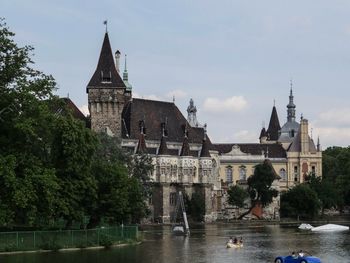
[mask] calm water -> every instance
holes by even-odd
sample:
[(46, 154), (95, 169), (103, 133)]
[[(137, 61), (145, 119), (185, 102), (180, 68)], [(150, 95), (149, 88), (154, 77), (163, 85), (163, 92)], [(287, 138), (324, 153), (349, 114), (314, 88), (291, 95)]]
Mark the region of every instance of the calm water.
[[(216, 225), (208, 225), (191, 231), (191, 237), (183, 237), (171, 236), (170, 227), (147, 228), (144, 232), (145, 241), (139, 245), (103, 250), (90, 250), (71, 252), (40, 253), (0, 256), (0, 262), (20, 263), (47, 263), (91, 263), (95, 262), (156, 263), (179, 263), (240, 262), (254, 263), (259, 262), (272, 262), (275, 256), (288, 254), (295, 250), (301, 249), (321, 258), (323, 263), (350, 263), (350, 231), (324, 234), (306, 231), (298, 231), (296, 226), (290, 227), (275, 225), (263, 225), (247, 226), (220, 224)], [(229, 236), (243, 236), (244, 242), (244, 247), (239, 249), (226, 249), (225, 244)]]

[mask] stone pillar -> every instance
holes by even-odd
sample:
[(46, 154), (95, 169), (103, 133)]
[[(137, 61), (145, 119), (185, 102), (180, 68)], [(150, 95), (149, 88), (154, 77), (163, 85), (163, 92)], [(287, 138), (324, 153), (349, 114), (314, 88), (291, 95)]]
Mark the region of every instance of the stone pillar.
[(170, 197), (170, 185), (168, 184), (162, 184), (162, 193), (163, 191), (162, 200), (163, 207), (162, 212), (163, 212), (162, 217), (162, 222), (165, 223), (170, 223), (170, 201), (169, 203)]

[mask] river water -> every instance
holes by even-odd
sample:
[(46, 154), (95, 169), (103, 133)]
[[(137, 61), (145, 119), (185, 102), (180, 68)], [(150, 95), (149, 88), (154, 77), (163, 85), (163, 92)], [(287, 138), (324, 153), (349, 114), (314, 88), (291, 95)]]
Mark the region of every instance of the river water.
[[(322, 259), (322, 263), (350, 263), (350, 232), (317, 233), (297, 230), (297, 226), (289, 226), (254, 224), (247, 225), (227, 224), (210, 225), (200, 226), (192, 230), (189, 237), (172, 236), (169, 226), (149, 227), (143, 231), (144, 240), (142, 244), (109, 249), (72, 251), (68, 252), (33, 253), (29, 254), (5, 255), (0, 255), (0, 262), (19, 263), (92, 263), (100, 262), (107, 263), (180, 263), (208, 263), (214, 262), (247, 263), (268, 262), (272, 263), (277, 255), (287, 255), (294, 251), (301, 249)], [(244, 243), (244, 248), (226, 248), (225, 244), (230, 236), (243, 237)]]

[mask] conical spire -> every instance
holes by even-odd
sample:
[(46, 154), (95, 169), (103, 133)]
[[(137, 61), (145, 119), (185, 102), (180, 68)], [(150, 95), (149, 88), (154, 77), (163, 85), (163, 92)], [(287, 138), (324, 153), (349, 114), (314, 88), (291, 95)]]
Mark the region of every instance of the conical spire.
[(187, 135), (187, 128), (186, 126), (185, 130), (183, 142), (180, 154), (180, 156), (190, 156), (190, 148)]
[(158, 153), (158, 155), (166, 155), (168, 154), (168, 150), (166, 142), (165, 130), (163, 126), (162, 131), (162, 135), (159, 148)]
[(264, 138), (262, 137), (267, 137), (266, 132), (266, 131), (265, 127), (263, 127), (260, 134), (259, 139)]
[(144, 127), (142, 123), (141, 123), (139, 139), (136, 152), (138, 154), (143, 153), (147, 153), (147, 149), (145, 140)]
[(204, 124), (204, 137), (202, 142), (202, 146), (200, 154), (200, 157), (211, 157), (209, 151), (209, 146), (207, 138), (207, 124)]
[(127, 56), (125, 53), (125, 63), (123, 75), (123, 80), (127, 90), (130, 91), (131, 91), (132, 87), (132, 85), (128, 82), (128, 78), (127, 63)]
[(296, 106), (293, 101), (294, 100), (293, 91), (293, 86), (292, 81), (291, 79), (290, 85), (290, 89), (289, 102), (287, 106), (287, 121), (290, 122), (294, 122), (295, 120), (295, 110)]
[(97, 67), (91, 79), (90, 80), (87, 88), (106, 87), (125, 88), (125, 85), (118, 73), (115, 65), (111, 47), (108, 34), (106, 31), (104, 38)]
[(274, 105), (272, 111), (268, 128), (266, 132), (268, 137), (268, 140), (273, 141), (277, 141), (279, 136), (279, 132), (281, 128), (278, 117), (277, 111), (275, 106)]

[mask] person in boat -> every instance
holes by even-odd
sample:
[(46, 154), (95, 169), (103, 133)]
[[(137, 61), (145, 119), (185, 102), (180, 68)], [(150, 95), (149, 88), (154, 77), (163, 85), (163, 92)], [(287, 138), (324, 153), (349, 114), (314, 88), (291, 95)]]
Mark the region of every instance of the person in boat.
[(241, 236), (239, 242), (242, 246), (243, 242), (243, 238)]
[(235, 237), (233, 241), (233, 244), (238, 244), (238, 241), (236, 237)]
[(299, 256), (300, 257), (304, 257), (304, 254), (302, 250), (300, 250), (298, 254)]
[(231, 243), (232, 245), (233, 241), (232, 237), (231, 236), (228, 242), (229, 243)]
[(299, 258), (298, 257), (294, 251), (293, 251), (291, 255), (293, 259)]

